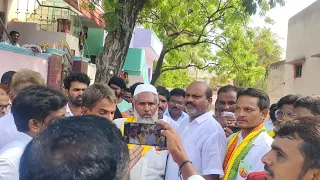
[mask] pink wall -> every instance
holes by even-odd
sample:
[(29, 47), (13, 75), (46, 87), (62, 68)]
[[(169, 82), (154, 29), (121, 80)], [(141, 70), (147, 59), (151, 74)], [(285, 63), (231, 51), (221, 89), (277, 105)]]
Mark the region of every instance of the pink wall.
[(0, 77), (4, 73), (11, 70), (16, 71), (20, 70), (21, 69), (28, 69), (36, 71), (40, 73), (46, 81), (47, 80), (48, 70), (48, 60), (40, 57), (27, 55), (22, 54), (9, 51), (1, 50), (0, 48)]

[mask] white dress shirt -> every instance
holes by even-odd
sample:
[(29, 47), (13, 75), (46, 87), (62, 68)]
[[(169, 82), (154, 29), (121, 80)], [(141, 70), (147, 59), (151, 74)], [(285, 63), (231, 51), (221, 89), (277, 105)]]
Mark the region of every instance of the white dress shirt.
[[(193, 164), (199, 175), (207, 175), (216, 174), (222, 176), (224, 175), (223, 168), (222, 167), (226, 149), (226, 140), (225, 133), (220, 124), (215, 120), (210, 112), (208, 112), (200, 116), (189, 123), (184, 130), (180, 135), (184, 148), (189, 159)], [(169, 155), (166, 170), (165, 180), (180, 180), (178, 175), (179, 169), (178, 165), (172, 159), (171, 155)]]
[(69, 107), (69, 102), (66, 106), (66, 112), (65, 116), (67, 117), (74, 116), (73, 113), (72, 113), (70, 108)]
[[(246, 169), (247, 171), (247, 175), (248, 175), (253, 172), (259, 172), (264, 171), (264, 165), (261, 160), (264, 155), (268, 152), (270, 151), (272, 142), (273, 142), (273, 138), (272, 138), (264, 131), (259, 134), (257, 138), (253, 141), (252, 145), (248, 153), (243, 160), (246, 164), (250, 164), (251, 165), (251, 169)], [(235, 180), (244, 180), (248, 177), (241, 177), (238, 168), (238, 172), (236, 177)], [(237, 145), (238, 146), (243, 140), (243, 138), (240, 131), (238, 136), (239, 138)], [(234, 134), (230, 136), (229, 135), (228, 140), (235, 135), (236, 134)], [(239, 167), (241, 166), (240, 164)]]
[(173, 119), (170, 114), (168, 110), (168, 107), (164, 113), (163, 119), (164, 121), (168, 120), (169, 122), (171, 121), (176, 122), (177, 126), (177, 128), (175, 128), (178, 132), (182, 132), (189, 122), (189, 115), (187, 113), (183, 112), (182, 113), (180, 117), (179, 117), (177, 121), (173, 120)]
[(14, 140), (15, 140), (17, 134), (19, 134), (16, 127), (13, 116), (11, 112), (8, 112), (6, 115), (0, 118), (0, 149), (10, 142)]
[(274, 129), (274, 127), (273, 123), (271, 119), (270, 119), (266, 121), (265, 120), (264, 125), (267, 131), (268, 132)]
[[(178, 124), (179, 125), (185, 120), (189, 120), (189, 115), (186, 113), (182, 111), (182, 113), (178, 119), (176, 121)], [(164, 113), (164, 115), (170, 117), (172, 120), (172, 118), (169, 112), (168, 107)]]
[(19, 180), (19, 168), (20, 158), (22, 155), (26, 146), (32, 139), (33, 138), (24, 133), (19, 132), (19, 133), (16, 137), (18, 138), (17, 139), (9, 143), (1, 149), (0, 150), (0, 179), (3, 180)]

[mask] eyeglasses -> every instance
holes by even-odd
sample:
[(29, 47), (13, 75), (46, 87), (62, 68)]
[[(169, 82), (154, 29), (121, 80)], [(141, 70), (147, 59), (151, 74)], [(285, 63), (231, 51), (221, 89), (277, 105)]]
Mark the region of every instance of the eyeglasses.
[(171, 105), (184, 106), (184, 103), (183, 102), (179, 102), (171, 100), (169, 102)]
[(11, 106), (11, 104), (6, 104), (8, 105), (0, 105), (0, 110), (3, 110), (5, 108), (8, 110)]
[(295, 114), (291, 111), (289, 111), (277, 110), (276, 112), (275, 110), (275, 115), (277, 119), (284, 119), (282, 118), (288, 119), (292, 119), (294, 115)]

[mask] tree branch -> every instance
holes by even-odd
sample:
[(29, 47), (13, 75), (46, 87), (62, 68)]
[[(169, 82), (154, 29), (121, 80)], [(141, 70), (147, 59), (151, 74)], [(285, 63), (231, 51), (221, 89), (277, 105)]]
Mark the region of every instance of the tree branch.
[(194, 65), (196, 64), (191, 64), (184, 66), (168, 66), (162, 67), (162, 68), (161, 72), (164, 73), (162, 72), (173, 70), (186, 69), (192, 67), (194, 67), (200, 70), (203, 70), (210, 66), (215, 65), (215, 66), (219, 66), (219, 64), (215, 63), (211, 62), (213, 63), (209, 63), (204, 66)]

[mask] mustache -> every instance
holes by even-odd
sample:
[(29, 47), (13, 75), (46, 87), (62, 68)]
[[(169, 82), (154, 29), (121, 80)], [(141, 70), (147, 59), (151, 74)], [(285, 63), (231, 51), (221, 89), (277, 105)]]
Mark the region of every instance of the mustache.
[(195, 107), (195, 104), (191, 102), (186, 102), (185, 106), (186, 104), (186, 106), (190, 105), (194, 107)]
[(267, 170), (268, 175), (273, 176), (273, 172), (272, 171), (269, 167), (270, 166), (265, 165), (264, 168), (266, 172)]

